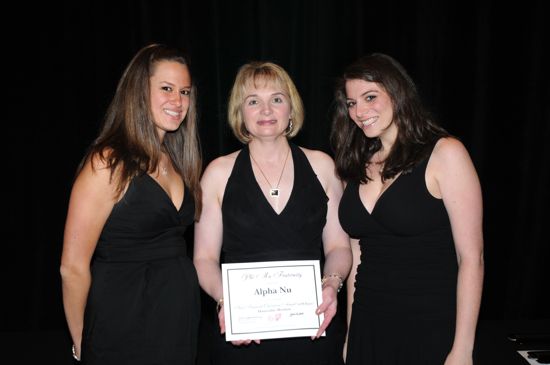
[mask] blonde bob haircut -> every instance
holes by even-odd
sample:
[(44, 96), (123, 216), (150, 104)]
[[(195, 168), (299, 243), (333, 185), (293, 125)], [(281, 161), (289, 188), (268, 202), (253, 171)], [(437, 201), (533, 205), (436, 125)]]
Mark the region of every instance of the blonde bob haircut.
[(229, 124), (234, 134), (238, 140), (245, 144), (251, 141), (250, 135), (246, 128), (243, 118), (242, 111), (242, 106), (246, 97), (246, 89), (252, 84), (255, 88), (267, 86), (273, 86), (282, 90), (289, 97), (291, 110), (290, 117), (293, 124), (287, 128), (286, 133), (287, 138), (291, 138), (297, 135), (303, 124), (304, 116), (303, 102), (294, 83), (286, 71), (279, 65), (269, 62), (263, 62), (253, 61), (241, 66), (236, 76), (231, 92), (228, 107), (228, 116)]

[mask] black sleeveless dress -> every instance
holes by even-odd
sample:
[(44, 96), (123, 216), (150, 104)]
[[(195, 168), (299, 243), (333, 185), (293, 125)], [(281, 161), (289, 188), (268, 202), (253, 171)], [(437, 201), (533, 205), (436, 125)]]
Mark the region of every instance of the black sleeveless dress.
[(96, 250), (92, 267), (92, 282), (85, 312), (82, 349), (82, 360), (85, 365), (122, 365), (153, 364), (174, 365), (195, 364), (196, 344), (200, 314), (200, 293), (196, 272), (192, 262), (188, 257), (184, 235), (187, 226), (194, 222), (194, 202), (191, 194), (186, 187), (183, 204), (178, 210), (161, 186), (147, 174), (134, 178), (124, 196), (114, 207), (102, 231)]
[(399, 176), (379, 198), (370, 214), (360, 200), (358, 183), (348, 183), (340, 203), (339, 215), (342, 226), (352, 237), (360, 239), (361, 261), (356, 274), (355, 291), (348, 342), (347, 365), (369, 364), (392, 365), (400, 364), (415, 365), (442, 365), (452, 346), (454, 335), (456, 302), (457, 262), (449, 219), (442, 200), (434, 198), (427, 189), (425, 181), (427, 159), (415, 166), (412, 172)]
[[(254, 176), (247, 145), (239, 154), (227, 183), (222, 204), (223, 228), (222, 262), (228, 263), (283, 260), (302, 260), (319, 259), (323, 262), (322, 232), (326, 221), (328, 199), (307, 158), (299, 147), (291, 144), (292, 157), (294, 162), (294, 185), (288, 203), (279, 215), (275, 212), (264, 196)], [(260, 346), (253, 343), (247, 346), (235, 346), (225, 340), (224, 335), (218, 335), (219, 331), (217, 321), (213, 321), (214, 325), (210, 332), (214, 334), (211, 356), (214, 364), (263, 365), (279, 364), (290, 365), (336, 365), (341, 363), (344, 332), (344, 327), (335, 316), (325, 337), (312, 341), (309, 337), (262, 340)]]

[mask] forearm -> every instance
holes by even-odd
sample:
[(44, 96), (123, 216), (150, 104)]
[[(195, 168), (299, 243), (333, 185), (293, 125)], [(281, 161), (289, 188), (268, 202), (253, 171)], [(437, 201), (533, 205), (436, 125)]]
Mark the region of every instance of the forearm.
[(484, 266), (482, 257), (477, 258), (465, 259), (460, 261), (457, 284), (457, 302), (456, 323), (455, 336), (453, 346), (453, 351), (461, 351), (470, 352), (473, 350), (476, 328), (481, 300), (484, 271)]
[(219, 262), (214, 260), (206, 259), (195, 259), (194, 262), (197, 272), (201, 288), (211, 297), (216, 301), (223, 297), (223, 292), (221, 271)]
[(76, 273), (78, 272), (62, 273), (62, 286), (64, 310), (70, 334), (74, 344), (80, 349), (81, 344), (84, 318), (84, 313), (91, 282), (91, 275), (89, 271)]
[[(338, 275), (341, 279), (343, 284), (348, 276), (351, 266), (352, 260), (352, 256), (349, 247), (340, 247), (332, 249), (325, 257), (325, 262), (323, 271), (323, 275), (326, 277), (330, 275)], [(336, 280), (331, 280), (330, 284), (327, 282), (328, 285), (333, 285), (336, 289), (339, 284)]]

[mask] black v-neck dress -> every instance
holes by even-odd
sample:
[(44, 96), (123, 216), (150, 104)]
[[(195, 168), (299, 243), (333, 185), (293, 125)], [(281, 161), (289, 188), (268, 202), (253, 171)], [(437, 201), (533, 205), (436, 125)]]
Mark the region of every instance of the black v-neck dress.
[[(326, 220), (328, 198), (304, 153), (298, 146), (291, 144), (291, 148), (294, 165), (294, 182), (291, 194), (287, 204), (280, 214), (276, 213), (268, 202), (254, 176), (247, 146), (242, 149), (237, 158), (227, 183), (222, 204), (223, 226), (222, 262), (229, 263), (284, 260), (308, 260), (317, 259), (323, 261), (322, 233)], [(225, 336), (219, 334), (217, 320), (211, 332), (216, 334), (212, 340), (211, 356), (214, 364), (263, 365), (278, 364), (293, 365), (333, 365), (341, 363), (344, 331), (336, 316), (327, 331), (327, 336), (313, 341), (309, 337), (262, 340), (260, 346), (253, 343), (247, 346), (237, 347), (225, 341)]]
[(150, 175), (143, 175), (133, 179), (123, 197), (114, 207), (105, 225), (98, 242), (92, 267), (92, 281), (85, 313), (82, 347), (82, 364), (91, 365), (152, 365), (195, 365), (200, 307), (200, 293), (196, 271), (188, 255), (184, 235), (187, 226), (193, 223), (195, 206), (192, 195), (186, 187), (182, 205), (178, 210), (162, 187)]
[(347, 185), (340, 203), (339, 215), (342, 226), (352, 238), (360, 239), (361, 259), (355, 279), (355, 289), (348, 343), (347, 365), (399, 365), (442, 365), (451, 348), (454, 335), (456, 304), (457, 262), (449, 218), (442, 200), (434, 198), (426, 188), (425, 175), (428, 159), (426, 158), (409, 173), (400, 175), (379, 198), (371, 212), (367, 211), (359, 197), (359, 184), (351, 182)]

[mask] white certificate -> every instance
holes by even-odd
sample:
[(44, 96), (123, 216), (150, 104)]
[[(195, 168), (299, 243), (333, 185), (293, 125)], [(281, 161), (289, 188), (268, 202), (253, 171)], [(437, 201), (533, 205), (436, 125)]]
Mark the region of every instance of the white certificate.
[(302, 260), (298, 261), (282, 261), (222, 264), (222, 271), (226, 341), (253, 339), (261, 339), (312, 336), (316, 334), (323, 320), (323, 315), (317, 315), (315, 311), (322, 301), (322, 292), (319, 260)]

